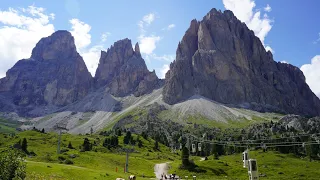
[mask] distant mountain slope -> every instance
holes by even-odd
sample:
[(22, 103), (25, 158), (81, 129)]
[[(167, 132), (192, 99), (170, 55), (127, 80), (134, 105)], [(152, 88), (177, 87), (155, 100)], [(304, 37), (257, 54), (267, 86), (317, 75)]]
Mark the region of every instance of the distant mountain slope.
[[(63, 124), (68, 128), (70, 133), (78, 134), (79, 133), (90, 133), (91, 128), (95, 131), (99, 131), (106, 127), (111, 127), (116, 124), (122, 119), (131, 115), (137, 114), (139, 112), (148, 112), (151, 105), (152, 107), (155, 103), (164, 107), (165, 109), (157, 115), (162, 121), (171, 120), (183, 125), (187, 123), (187, 119), (191, 117), (195, 119), (194, 123), (200, 122), (199, 116), (209, 124), (207, 125), (221, 123), (227, 125), (230, 123), (242, 123), (246, 124), (249, 122), (253, 123), (258, 122), (256, 118), (270, 121), (280, 119), (281, 115), (269, 113), (262, 113), (251, 110), (229, 107), (200, 96), (195, 96), (181, 103), (170, 105), (162, 101), (162, 88), (153, 91), (152, 93), (136, 97), (132, 95), (124, 97), (115, 97), (105, 92), (97, 92), (89, 95), (82, 100), (69, 105), (55, 113), (31, 120), (38, 129), (54, 130), (54, 126), (57, 124)], [(139, 118), (146, 118), (147, 114), (141, 114), (136, 116)], [(154, 120), (155, 117), (148, 117)]]
[(320, 114), (320, 100), (314, 94), (306, 83), (303, 73), (296, 67), (289, 64), (279, 63), (275, 62), (270, 51), (266, 51), (258, 37), (255, 36), (253, 31), (249, 30), (246, 25), (238, 20), (231, 11), (228, 10), (223, 12), (213, 9), (200, 21), (192, 20), (190, 26), (178, 46), (176, 53), (176, 60), (170, 65), (170, 69), (166, 75), (165, 83), (163, 94), (164, 101), (170, 104), (176, 104), (198, 94), (221, 103), (238, 105), (260, 111), (268, 111), (316, 116)]

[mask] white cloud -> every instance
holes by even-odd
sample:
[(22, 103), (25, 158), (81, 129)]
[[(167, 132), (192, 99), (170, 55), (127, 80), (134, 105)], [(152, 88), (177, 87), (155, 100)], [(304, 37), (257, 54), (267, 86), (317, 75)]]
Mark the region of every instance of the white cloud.
[(318, 33), (318, 39), (313, 42), (314, 44), (318, 44), (316, 43), (320, 42), (320, 33)]
[(306, 64), (302, 66), (301, 65), (301, 70), (302, 70), (306, 78), (306, 81), (307, 83), (310, 87), (313, 92), (320, 98), (320, 75), (319, 71), (320, 67), (320, 55), (316, 55), (316, 56), (312, 58), (311, 63), (312, 64)]
[(148, 14), (144, 16), (143, 15), (142, 21), (141, 19), (138, 23), (139, 29), (140, 27), (140, 32), (141, 34), (145, 34), (146, 32), (145, 28), (151, 24), (155, 19), (155, 15), (154, 13), (150, 13)]
[(150, 14), (145, 15), (142, 20), (146, 23), (149, 24), (151, 24), (155, 19), (155, 14), (154, 13), (150, 13)]
[[(261, 41), (264, 45), (264, 42), (265, 38), (271, 29), (272, 27), (272, 23), (273, 21), (269, 18), (267, 14), (264, 14), (261, 18), (261, 11), (253, 8), (256, 6), (254, 1), (252, 0), (223, 0), (223, 3), (226, 9), (233, 11), (236, 17), (247, 25), (249, 29), (253, 30), (256, 36), (260, 38)], [(271, 7), (269, 5), (270, 9), (271, 11)]]
[(72, 19), (68, 22), (70, 22), (72, 26), (71, 28), (72, 30), (70, 31), (73, 36), (75, 39), (75, 43), (78, 50), (79, 52), (82, 48), (86, 48), (91, 42), (91, 36), (89, 33), (91, 29), (91, 26), (83, 22), (82, 22), (78, 19)]
[(143, 35), (139, 37), (138, 38), (140, 42), (139, 41), (140, 52), (148, 55), (153, 53), (153, 52), (156, 48), (156, 43), (161, 40), (160, 36), (153, 36), (155, 35), (147, 36), (143, 36)]
[(102, 34), (101, 39), (102, 43), (103, 41), (104, 43), (111, 34), (110, 32), (106, 32)]
[[(16, 9), (10, 8), (5, 11), (0, 11), (0, 78), (5, 76), (5, 72), (15, 64), (18, 60), (30, 57), (32, 50), (41, 38), (50, 36), (55, 31), (54, 26), (51, 22), (56, 16), (52, 13), (47, 13), (45, 9), (40, 7), (30, 6), (29, 7)], [(68, 22), (71, 24), (71, 33), (74, 37), (77, 50), (83, 58), (91, 74), (94, 75), (99, 62), (100, 52), (104, 48), (102, 44), (91, 46), (91, 33), (90, 35), (91, 26), (77, 19), (72, 19)], [(101, 35), (101, 43), (105, 42), (110, 34), (107, 32)]]
[(142, 54), (149, 55), (153, 53), (153, 52), (156, 48), (156, 43), (161, 40), (160, 36), (150, 35), (146, 35), (147, 32), (145, 28), (151, 24), (155, 19), (155, 15), (154, 13), (150, 13), (146, 15), (139, 21), (138, 25), (140, 29), (140, 34), (138, 37), (140, 49), (140, 51)]
[(165, 79), (165, 75), (170, 68), (168, 64), (164, 64), (162, 68), (160, 70), (160, 76), (159, 77), (163, 79), (164, 77)]
[[(101, 50), (105, 48), (103, 46), (102, 44), (96, 45), (89, 47), (90, 44), (91, 46), (91, 35), (90, 33), (91, 27), (90, 25), (83, 22), (78, 19), (72, 19), (69, 21), (72, 26), (71, 29), (73, 29), (69, 32), (74, 36), (77, 49), (77, 50), (83, 58), (88, 69), (90, 73), (94, 76), (96, 70), (98, 66), (99, 60), (101, 54)], [(106, 41), (108, 36), (111, 35), (108, 31), (107, 33), (103, 33), (101, 36), (101, 41), (102, 43)]]
[(170, 54), (170, 55), (165, 54), (161, 56), (159, 56), (153, 53), (154, 54), (147, 55), (146, 58), (149, 59), (154, 59), (156, 60), (168, 62), (172, 62), (174, 60), (175, 56), (174, 54)]
[(175, 24), (171, 24), (169, 25), (165, 28), (161, 29), (164, 30), (168, 30), (168, 31), (174, 28), (175, 26)]
[(10, 8), (7, 10), (0, 10), (0, 71), (0, 78), (5, 76), (5, 72), (15, 64), (19, 60), (25, 58), (29, 58), (33, 49), (38, 41), (43, 37), (46, 37), (50, 35), (54, 32), (54, 26), (51, 22), (55, 16), (53, 13), (47, 13), (45, 9), (41, 7), (31, 6), (26, 7), (28, 8), (17, 8), (19, 9)]
[(269, 51), (273, 54), (276, 52), (269, 46), (267, 46), (265, 47), (266, 51)]
[(287, 61), (283, 60), (284, 61), (280, 61), (280, 63), (289, 64)]
[(92, 47), (81, 52), (80, 53), (84, 60), (89, 72), (94, 76), (99, 63), (100, 56), (101, 54), (101, 50), (105, 49), (104, 48), (102, 45), (96, 45)]
[(270, 5), (268, 3), (267, 6), (263, 9), (267, 12), (271, 12), (272, 9)]

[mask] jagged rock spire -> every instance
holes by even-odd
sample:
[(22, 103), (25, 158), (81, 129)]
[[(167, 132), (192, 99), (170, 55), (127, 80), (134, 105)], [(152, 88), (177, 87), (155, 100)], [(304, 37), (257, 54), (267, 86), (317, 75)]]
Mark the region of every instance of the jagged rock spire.
[(140, 49), (139, 46), (138, 41), (135, 45), (135, 54), (139, 57), (141, 57)]
[(100, 60), (99, 65), (96, 72), (95, 79), (95, 87), (97, 88), (105, 86), (109, 88), (109, 92), (116, 96), (123, 96), (128, 95), (132, 93), (137, 96), (139, 96), (152, 91), (153, 89), (158, 88), (160, 82), (158, 78), (155, 73), (149, 72), (145, 63), (144, 59), (141, 57), (140, 50), (138, 43), (135, 44), (134, 51), (130, 39), (124, 39), (116, 42), (109, 48), (107, 52), (102, 51)]

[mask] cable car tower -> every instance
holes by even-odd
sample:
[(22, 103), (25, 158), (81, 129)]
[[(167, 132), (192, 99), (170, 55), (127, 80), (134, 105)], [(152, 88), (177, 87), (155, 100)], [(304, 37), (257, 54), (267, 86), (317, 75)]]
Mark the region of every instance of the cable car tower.
[(61, 123), (62, 122), (58, 123), (54, 126), (54, 129), (58, 130), (59, 135), (58, 138), (57, 153), (58, 154), (60, 154), (61, 136), (63, 130), (68, 131), (67, 127), (66, 129), (67, 124), (63, 122)]

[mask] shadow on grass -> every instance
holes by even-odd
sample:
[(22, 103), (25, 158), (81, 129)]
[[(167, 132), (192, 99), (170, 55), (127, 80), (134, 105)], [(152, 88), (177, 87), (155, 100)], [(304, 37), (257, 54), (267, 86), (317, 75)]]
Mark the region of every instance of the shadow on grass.
[(204, 169), (203, 169), (196, 165), (192, 162), (191, 162), (187, 165), (180, 165), (180, 167), (178, 168), (185, 170), (189, 171), (190, 172), (201, 173), (205, 173), (208, 171)]
[(218, 176), (223, 175), (227, 175), (227, 174), (224, 170), (219, 168), (220, 169), (207, 168), (211, 170), (209, 171), (211, 171), (216, 175)]

